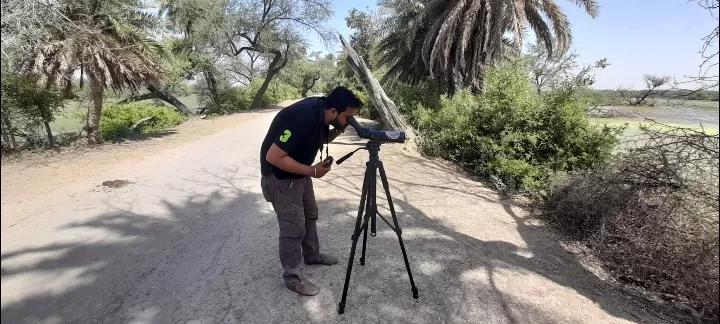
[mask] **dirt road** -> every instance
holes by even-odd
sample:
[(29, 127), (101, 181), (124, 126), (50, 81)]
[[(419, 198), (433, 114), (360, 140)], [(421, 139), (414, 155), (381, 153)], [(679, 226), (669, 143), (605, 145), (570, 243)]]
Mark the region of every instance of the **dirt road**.
[[(3, 166), (2, 258), (2, 323), (458, 323), (588, 323), (657, 322), (584, 269), (551, 235), (511, 201), (499, 199), (493, 191), (458, 175), (444, 164), (406, 155), (398, 148), (388, 144), (381, 150), (420, 299), (413, 299), (397, 239), (383, 222), (378, 222), (378, 236), (368, 238), (367, 263), (363, 268), (355, 262), (345, 314), (339, 316), (335, 310), (340, 299), (367, 154), (362, 150), (314, 184), (320, 208), (319, 232), (323, 251), (340, 257), (340, 265), (306, 267), (306, 272), (323, 291), (316, 297), (301, 297), (284, 288), (277, 253), (277, 221), (270, 205), (262, 199), (259, 187), (259, 146), (275, 111), (247, 114), (232, 125), (184, 144), (178, 143), (113, 163), (106, 159), (98, 174), (83, 172), (87, 167), (53, 162), (54, 173), (37, 166), (40, 178), (8, 172), (12, 166)], [(336, 159), (358, 144), (350, 130), (329, 149)], [(117, 189), (100, 185), (107, 180), (124, 180)], [(378, 193), (381, 214), (388, 215), (383, 194)]]

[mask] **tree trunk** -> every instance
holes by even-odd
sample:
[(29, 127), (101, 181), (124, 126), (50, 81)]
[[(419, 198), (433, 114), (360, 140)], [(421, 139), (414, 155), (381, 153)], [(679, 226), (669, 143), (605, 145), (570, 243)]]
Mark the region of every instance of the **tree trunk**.
[(154, 85), (147, 85), (147, 89), (152, 92), (141, 95), (134, 96), (123, 100), (117, 103), (121, 104), (157, 98), (161, 99), (175, 107), (179, 111), (187, 116), (194, 115), (194, 112), (191, 110), (172, 94), (166, 91), (162, 91)]
[(161, 93), (157, 92), (151, 92), (145, 94), (133, 96), (122, 100), (117, 103), (120, 104), (126, 104), (132, 102), (141, 101), (150, 99), (159, 98)]
[(207, 82), (210, 93), (211, 100), (214, 104), (219, 105), (219, 98), (217, 90), (217, 83), (215, 77), (214, 79), (214, 75), (210, 69), (204, 69), (203, 73)]
[(104, 96), (104, 86), (94, 70), (93, 73), (88, 73), (88, 77), (90, 80), (93, 102), (93, 106), (88, 110), (88, 114), (86, 128), (88, 144), (95, 144), (102, 143), (103, 140), (99, 130), (101, 119), (101, 115)]
[(54, 138), (50, 127), (49, 122), (51, 119), (51, 112), (46, 108), (39, 108), (41, 109), (40, 113), (44, 124), (48, 139), (48, 142), (50, 147), (54, 147), (55, 145)]
[[(169, 92), (160, 90), (156, 86), (151, 84), (147, 86), (147, 89), (153, 92), (159, 92), (159, 98), (168, 103), (172, 105), (179, 111), (187, 116), (194, 115), (194, 112), (173, 95)], [(212, 78), (213, 82), (214, 82), (214, 77)], [(217, 96), (217, 93), (214, 94)]]
[(13, 149), (13, 150), (17, 148), (17, 143), (14, 135), (12, 131), (12, 125), (8, 116), (2, 110), (2, 135), (5, 140), (7, 145), (9, 149)]
[(317, 80), (318, 81), (320, 76), (316, 75), (314, 76), (313, 76), (311, 84), (307, 85), (303, 85), (303, 87), (301, 91), (301, 97), (304, 98), (306, 97), (309, 90), (313, 88)]
[(275, 53), (274, 57), (269, 66), (266, 75), (265, 79), (263, 83), (256, 93), (250, 108), (254, 109), (261, 108), (262, 103), (262, 99), (272, 79), (277, 73), (279, 69), (277, 68), (280, 61), (282, 57), (280, 53)]
[(54, 138), (48, 121), (43, 121), (48, 138), (50, 148), (55, 146)]
[(408, 139), (406, 143), (406, 149), (413, 153), (417, 153), (417, 146), (415, 132), (405, 120), (394, 103), (386, 94), (382, 87), (362, 59), (358, 55), (352, 47), (348, 45), (342, 35), (339, 35), (342, 44), (347, 52), (346, 60), (356, 76), (361, 82), (380, 115), (383, 121), (384, 126), (393, 130), (400, 130), (405, 132)]
[(275, 58), (271, 64), (270, 68), (269, 68), (264, 81), (261, 86), (256, 93), (251, 105), (251, 109), (255, 109), (260, 108), (263, 103), (262, 100), (265, 93), (271, 81), (275, 74), (273, 67), (276, 61)]

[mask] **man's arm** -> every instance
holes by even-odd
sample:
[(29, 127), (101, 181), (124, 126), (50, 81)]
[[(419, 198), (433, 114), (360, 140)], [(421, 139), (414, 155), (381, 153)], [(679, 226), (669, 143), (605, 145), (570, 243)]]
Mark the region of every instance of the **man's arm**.
[(272, 144), (268, 151), (266, 155), (266, 160), (273, 165), (287, 172), (309, 176), (315, 176), (316, 171), (313, 167), (302, 164), (298, 162), (288, 155), (289, 154), (275, 144)]
[(285, 125), (275, 139), (265, 156), (266, 161), (275, 166), (287, 172), (308, 176), (315, 176), (321, 172), (312, 166), (305, 165), (298, 162), (289, 156), (311, 132), (312, 122), (302, 118), (293, 118)]

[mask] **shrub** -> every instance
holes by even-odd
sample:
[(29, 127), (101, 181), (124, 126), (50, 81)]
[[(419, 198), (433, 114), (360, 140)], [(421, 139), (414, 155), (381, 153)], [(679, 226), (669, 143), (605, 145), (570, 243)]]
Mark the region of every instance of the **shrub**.
[(99, 131), (105, 140), (116, 140), (132, 135), (131, 126), (140, 120), (147, 117), (154, 117), (153, 120), (141, 124), (135, 131), (141, 134), (153, 134), (178, 125), (186, 120), (186, 116), (170, 108), (152, 103), (142, 102), (135, 102), (126, 104), (114, 104), (103, 107)]
[[(52, 146), (56, 144), (50, 128), (50, 123), (55, 120), (56, 114), (60, 113), (66, 99), (54, 86), (38, 86), (38, 76), (8, 74), (3, 76), (2, 93), (3, 114), (12, 124), (13, 131), (21, 131), (25, 134), (23, 146), (30, 148)], [(10, 136), (8, 131), (4, 136)]]
[(478, 96), (462, 90), (451, 98), (442, 97), (439, 109), (424, 108), (420, 103), (414, 114), (417, 126), (424, 137), (420, 145), (424, 153), (438, 156), (454, 161), (471, 170), (483, 175), (497, 177), (509, 191), (518, 191), (541, 194), (548, 179), (556, 173), (588, 168), (605, 160), (616, 146), (621, 129), (592, 125), (585, 112), (586, 104), (563, 94), (551, 94), (539, 96), (534, 92), (521, 66), (509, 65), (489, 72), (486, 94)]
[(417, 126), (418, 117), (417, 112), (425, 109), (423, 108), (436, 108), (441, 106), (441, 96), (442, 88), (437, 84), (431, 81), (412, 86), (401, 84), (394, 84), (390, 89), (390, 94), (395, 103), (398, 107), (401, 113), (407, 116), (408, 120), (413, 126)]
[(219, 105), (210, 104), (209, 112), (217, 114), (229, 114), (249, 110), (252, 101), (252, 97), (248, 95), (248, 90), (241, 88), (230, 88), (223, 91), (218, 94)]
[(353, 91), (363, 104), (363, 108), (358, 111), (357, 116), (364, 118), (374, 120), (380, 117), (379, 112), (378, 112), (369, 96), (363, 89), (357, 90), (353, 90)]
[(552, 224), (587, 244), (619, 281), (640, 286), (660, 294), (666, 300), (691, 308), (694, 315), (708, 322), (718, 323), (719, 298), (718, 265), (720, 251), (718, 247), (718, 176), (719, 137), (685, 129), (662, 127), (643, 127), (643, 145), (619, 155), (607, 163), (591, 170), (574, 173), (567, 181), (558, 183), (551, 191), (545, 206), (544, 216)]

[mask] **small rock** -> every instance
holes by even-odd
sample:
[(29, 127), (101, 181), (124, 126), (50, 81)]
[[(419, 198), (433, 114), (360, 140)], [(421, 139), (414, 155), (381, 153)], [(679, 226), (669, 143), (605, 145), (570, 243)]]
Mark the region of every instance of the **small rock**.
[(112, 188), (121, 188), (128, 185), (129, 184), (133, 183), (127, 180), (111, 180), (109, 181), (105, 181), (101, 184), (104, 186)]

